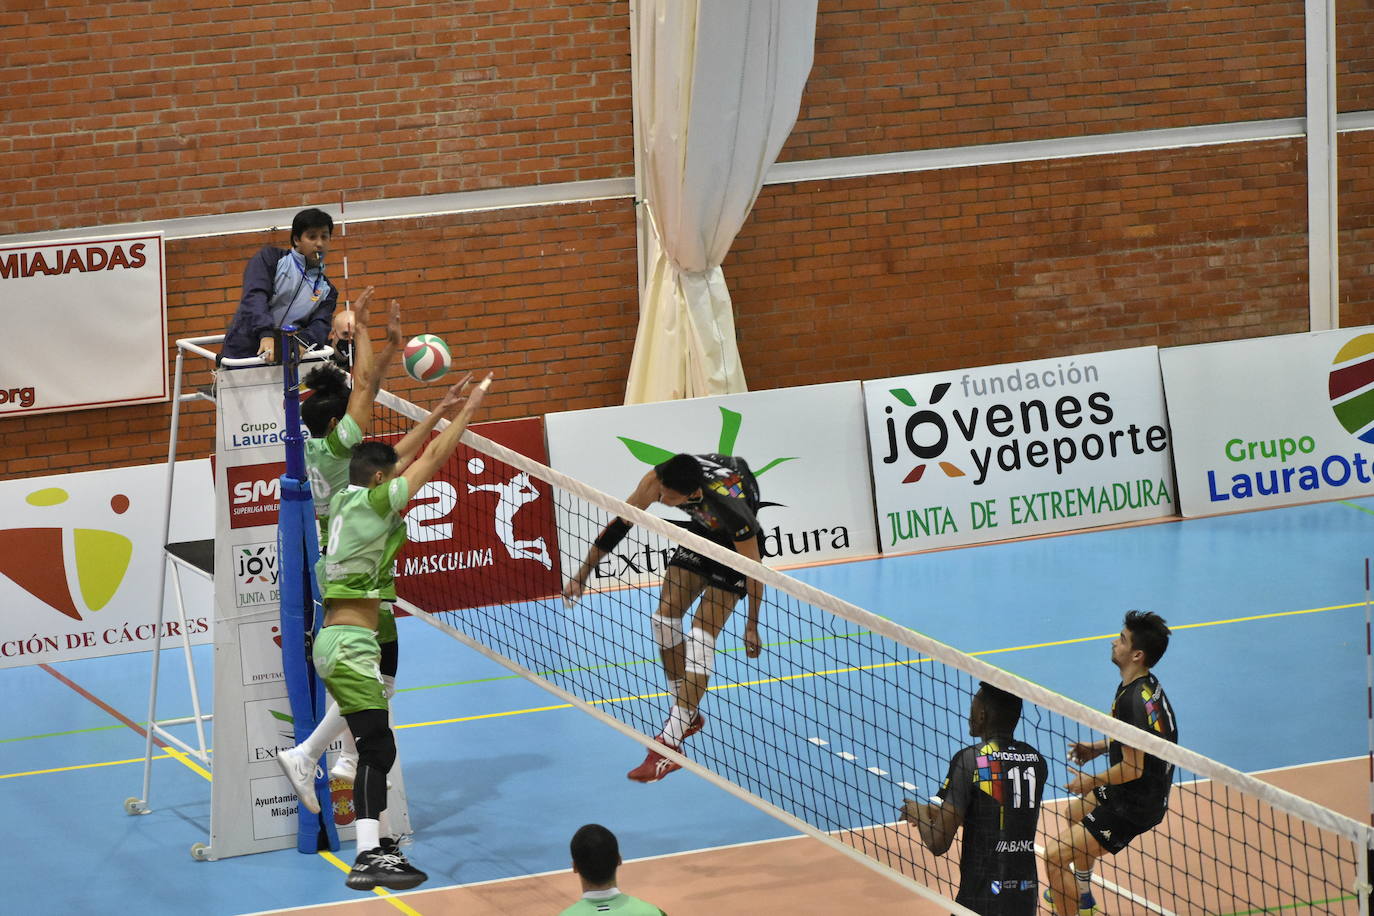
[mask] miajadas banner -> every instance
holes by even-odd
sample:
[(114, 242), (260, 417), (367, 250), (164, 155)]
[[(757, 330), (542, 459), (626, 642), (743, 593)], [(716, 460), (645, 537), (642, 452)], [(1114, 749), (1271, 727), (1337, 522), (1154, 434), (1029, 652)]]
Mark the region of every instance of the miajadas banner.
[(6, 330), (0, 348), (0, 417), (162, 401), (168, 399), (167, 342), (163, 240), (161, 234), (0, 246), (0, 325)]

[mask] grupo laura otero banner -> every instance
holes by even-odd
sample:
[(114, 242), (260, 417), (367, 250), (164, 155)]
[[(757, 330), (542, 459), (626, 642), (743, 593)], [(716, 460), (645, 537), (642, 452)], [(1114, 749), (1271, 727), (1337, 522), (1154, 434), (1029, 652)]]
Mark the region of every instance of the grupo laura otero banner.
[(1140, 348), (868, 381), (863, 384), (879, 534), (883, 552), (907, 552), (1099, 526), (1173, 514), (1175, 498), (1170, 468), (1170, 441), (1156, 348)]
[(1174, 348), (1161, 351), (1161, 362), (1175, 438), (1175, 458), (1182, 515), (1195, 516), (1374, 494), (1374, 328), (1364, 327)]

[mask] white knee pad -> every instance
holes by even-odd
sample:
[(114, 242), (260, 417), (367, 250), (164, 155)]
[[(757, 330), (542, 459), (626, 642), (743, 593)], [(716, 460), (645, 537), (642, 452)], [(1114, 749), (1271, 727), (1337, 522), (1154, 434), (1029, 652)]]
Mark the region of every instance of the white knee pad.
[(650, 616), (651, 627), (655, 641), (661, 649), (671, 649), (682, 643), (684, 639), (683, 617), (679, 616), (675, 617), (665, 617), (656, 612)]
[(689, 673), (699, 675), (711, 675), (713, 668), (716, 640), (716, 636), (710, 634), (698, 626), (693, 626), (687, 639), (685, 670)]

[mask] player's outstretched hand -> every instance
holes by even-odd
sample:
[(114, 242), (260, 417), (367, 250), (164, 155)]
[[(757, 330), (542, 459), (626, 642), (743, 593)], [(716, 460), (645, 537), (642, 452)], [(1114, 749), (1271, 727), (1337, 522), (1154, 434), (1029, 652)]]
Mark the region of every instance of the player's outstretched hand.
[(399, 302), (393, 299), (389, 304), (387, 327), (387, 345), (398, 350), (402, 344), (402, 332)]
[(901, 808), (901, 818), (912, 825), (919, 825), (922, 821), (929, 822), (932, 818), (931, 810), (933, 806), (915, 799), (905, 798)]
[(1067, 766), (1068, 771), (1072, 775), (1069, 781), (1065, 786), (1066, 790), (1072, 794), (1079, 796), (1085, 796), (1092, 792), (1094, 785), (1093, 777), (1072, 766)]
[(368, 286), (359, 297), (353, 307), (336, 313), (333, 318), (329, 336), (331, 340), (346, 341), (354, 339), (358, 325), (367, 325), (367, 308), (369, 301), (375, 290), (374, 286)]
[(474, 411), (478, 408), (484, 399), (486, 394), (490, 387), (493, 380), (494, 372), (488, 372), (482, 380), (471, 388), (467, 395), (467, 404), (470, 409)]
[(1067, 755), (1069, 762), (1083, 764), (1099, 756), (1106, 751), (1105, 743), (1095, 742), (1075, 742), (1069, 745)]
[(463, 376), (459, 381), (450, 387), (436, 407), (436, 411), (446, 419), (453, 420), (466, 399), (464, 391), (472, 376), (471, 371)]
[(562, 591), (562, 595), (565, 607), (570, 608), (576, 604), (583, 594), (585, 590), (585, 583), (575, 577), (568, 580)]
[(763, 648), (758, 629), (758, 625), (754, 623), (747, 623), (745, 628), (744, 639), (744, 643), (746, 650), (746, 655), (750, 658), (759, 658)]

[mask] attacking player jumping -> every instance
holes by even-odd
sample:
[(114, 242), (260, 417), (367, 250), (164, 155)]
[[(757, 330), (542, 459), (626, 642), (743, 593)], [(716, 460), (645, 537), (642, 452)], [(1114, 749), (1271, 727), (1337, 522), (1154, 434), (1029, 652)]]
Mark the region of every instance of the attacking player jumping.
[[(748, 614), (743, 641), (749, 658), (757, 658), (763, 649), (758, 633), (762, 583), (680, 545), (669, 561), (656, 611), (650, 617), (651, 630), (660, 650), (664, 673), (674, 702), (657, 740), (675, 750), (706, 724), (699, 708), (714, 667), (716, 642), (740, 597), (748, 594)], [(680, 524), (688, 531), (733, 549), (756, 562), (761, 562), (761, 531), (756, 517), (761, 503), (757, 483), (745, 460), (734, 456), (678, 454), (649, 470), (625, 502), (642, 510), (657, 502), (686, 511), (692, 521)], [(633, 524), (617, 516), (596, 539), (577, 573), (562, 592), (569, 601), (581, 597), (591, 572), (627, 534)], [(630, 780), (652, 784), (681, 767), (651, 749), (642, 763), (627, 774)], [(684, 624), (685, 611), (701, 598), (688, 632)]]

